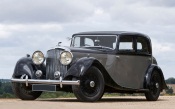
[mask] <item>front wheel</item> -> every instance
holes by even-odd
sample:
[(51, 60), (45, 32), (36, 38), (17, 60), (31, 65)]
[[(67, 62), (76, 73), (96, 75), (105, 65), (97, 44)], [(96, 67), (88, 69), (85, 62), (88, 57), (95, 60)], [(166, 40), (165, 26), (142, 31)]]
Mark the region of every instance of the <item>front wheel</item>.
[(12, 83), (12, 87), (13, 91), (16, 96), (17, 97), (23, 100), (34, 100), (40, 96), (42, 92), (40, 91), (32, 91), (32, 86), (31, 85), (27, 86), (23, 83)]
[[(104, 83), (104, 78), (100, 70), (96, 67), (93, 66), (89, 68), (87, 72), (86, 71), (84, 75), (80, 77), (80, 85), (78, 86), (73, 85), (72, 88), (74, 94), (77, 98), (78, 100), (86, 102), (91, 102), (98, 101), (103, 95), (104, 90), (104, 86), (105, 82)], [(77, 80), (77, 78), (73, 78), (73, 80)]]
[(151, 76), (150, 84), (149, 88), (149, 92), (146, 92), (145, 95), (147, 100), (150, 101), (156, 101), (158, 98), (160, 94), (161, 88), (161, 79), (160, 74), (156, 71), (155, 70)]

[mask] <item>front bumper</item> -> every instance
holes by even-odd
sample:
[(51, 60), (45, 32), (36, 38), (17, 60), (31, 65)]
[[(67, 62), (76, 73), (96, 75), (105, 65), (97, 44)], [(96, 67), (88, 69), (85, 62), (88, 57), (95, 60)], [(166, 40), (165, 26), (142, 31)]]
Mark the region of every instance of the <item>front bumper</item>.
[(21, 83), (25, 83), (27, 87), (29, 83), (30, 84), (40, 84), (55, 85), (60, 85), (61, 89), (63, 85), (80, 85), (80, 81), (78, 80), (74, 81), (62, 80), (63, 79), (57, 80), (48, 80), (34, 79), (28, 79), (27, 75), (25, 79), (19, 79), (13, 78), (12, 77), (11, 82)]

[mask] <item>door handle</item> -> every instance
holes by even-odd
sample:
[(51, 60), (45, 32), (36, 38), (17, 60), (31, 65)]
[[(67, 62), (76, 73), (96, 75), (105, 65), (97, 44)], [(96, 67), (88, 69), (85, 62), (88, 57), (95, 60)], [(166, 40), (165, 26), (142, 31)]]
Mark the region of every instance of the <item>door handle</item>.
[(149, 61), (153, 60), (151, 59), (153, 58), (148, 58)]
[(121, 56), (116, 56), (117, 59), (121, 58), (119, 57)]

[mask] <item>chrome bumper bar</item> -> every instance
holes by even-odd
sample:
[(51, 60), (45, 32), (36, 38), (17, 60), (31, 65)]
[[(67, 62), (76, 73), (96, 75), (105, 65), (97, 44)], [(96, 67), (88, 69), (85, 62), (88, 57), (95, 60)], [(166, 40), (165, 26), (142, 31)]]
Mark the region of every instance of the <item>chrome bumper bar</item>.
[(32, 79), (28, 79), (28, 77), (24, 78), (26, 79), (17, 79), (13, 78), (12, 77), (11, 82), (23, 83), (27, 84), (25, 85), (28, 86), (28, 84), (41, 84), (56, 85), (60, 85), (61, 89), (62, 87), (62, 85), (80, 85), (80, 81), (78, 80), (74, 81), (62, 80), (63, 79), (57, 80), (46, 80)]

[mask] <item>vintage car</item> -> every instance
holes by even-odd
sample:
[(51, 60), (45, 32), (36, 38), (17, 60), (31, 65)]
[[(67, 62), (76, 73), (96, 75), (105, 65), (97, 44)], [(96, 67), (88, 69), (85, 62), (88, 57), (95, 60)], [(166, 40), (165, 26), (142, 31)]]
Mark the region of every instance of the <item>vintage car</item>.
[(35, 51), (32, 56), (28, 55), (17, 62), (14, 72), (11, 79), (14, 92), (17, 97), (23, 100), (33, 100), (39, 97), (43, 91), (60, 91), (73, 92), (77, 99), (81, 101), (89, 102), (93, 102), (101, 99), (105, 92), (112, 93), (144, 93), (148, 101), (156, 101), (159, 96), (161, 91), (167, 87), (165, 82), (163, 73), (161, 69), (157, 64), (156, 60), (152, 54), (152, 47), (150, 38), (146, 35), (139, 33), (134, 32), (118, 31), (97, 31), (95, 32), (83, 32), (72, 35), (70, 47), (62, 47), (59, 45), (47, 51), (47, 54), (45, 55), (40, 51)]

